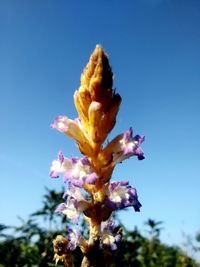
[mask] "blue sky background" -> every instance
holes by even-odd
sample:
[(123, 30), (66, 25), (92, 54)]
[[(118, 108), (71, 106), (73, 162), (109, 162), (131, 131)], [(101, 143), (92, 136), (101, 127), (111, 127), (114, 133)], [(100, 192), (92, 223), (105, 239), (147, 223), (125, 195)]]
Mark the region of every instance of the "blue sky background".
[(79, 86), (80, 75), (97, 43), (101, 43), (109, 55), (115, 78), (114, 86), (121, 95), (123, 100), (115, 129), (111, 134), (109, 139), (133, 126), (135, 133), (145, 134), (147, 140), (141, 145), (147, 157), (143, 162), (133, 158), (116, 167), (113, 177), (114, 180), (129, 179), (132, 185), (137, 188), (140, 200), (143, 206), (140, 213), (134, 213), (132, 209), (121, 213), (121, 218), (124, 224), (131, 229), (136, 225), (141, 229), (145, 229), (144, 222), (149, 218), (164, 221), (163, 241), (178, 244), (183, 241), (182, 232), (193, 235), (200, 230), (200, 157), (199, 152), (200, 140), (200, 0), (140, 0), (134, 1), (104, 0), (100, 1), (34, 0), (25, 1), (19, 0), (0, 0), (0, 104), (1, 126), (0, 151), (0, 223), (18, 224), (17, 215), (25, 218), (40, 207), (45, 186), (56, 189), (61, 189), (62, 180), (52, 180), (48, 175), (51, 162), (61, 148), (67, 157), (79, 155), (74, 142), (60, 133), (48, 127), (57, 115), (64, 114), (74, 119), (77, 115), (73, 102), (73, 93)]

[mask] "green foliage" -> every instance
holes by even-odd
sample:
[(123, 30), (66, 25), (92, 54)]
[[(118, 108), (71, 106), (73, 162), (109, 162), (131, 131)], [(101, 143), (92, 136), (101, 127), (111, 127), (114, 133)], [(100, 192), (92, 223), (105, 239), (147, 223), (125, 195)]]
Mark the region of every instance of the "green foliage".
[[(0, 267), (52, 267), (56, 265), (53, 262), (53, 250), (52, 241), (56, 235), (61, 233), (69, 226), (69, 222), (54, 213), (55, 207), (61, 202), (62, 192), (58, 193), (53, 190), (46, 189), (46, 193), (44, 196), (43, 204), (42, 208), (31, 215), (27, 222), (21, 219), (21, 226), (12, 228), (12, 227), (0, 224)], [(148, 237), (143, 236), (137, 228), (131, 231), (124, 229), (124, 238), (120, 245), (119, 251), (110, 253), (114, 260), (110, 263), (109, 267), (199, 267), (200, 265), (196, 261), (185, 254), (179, 247), (169, 246), (161, 243), (159, 238), (160, 234), (162, 222), (157, 222), (150, 219), (145, 224), (148, 228)], [(73, 255), (75, 264), (75, 267), (80, 267), (82, 257), (79, 249), (75, 250)], [(87, 230), (86, 225), (82, 223), (83, 232), (87, 235)], [(199, 243), (200, 235), (198, 233), (196, 238)], [(48, 224), (41, 223), (41, 218)], [(63, 265), (57, 265), (58, 267)], [(11, 231), (13, 232), (11, 236)]]

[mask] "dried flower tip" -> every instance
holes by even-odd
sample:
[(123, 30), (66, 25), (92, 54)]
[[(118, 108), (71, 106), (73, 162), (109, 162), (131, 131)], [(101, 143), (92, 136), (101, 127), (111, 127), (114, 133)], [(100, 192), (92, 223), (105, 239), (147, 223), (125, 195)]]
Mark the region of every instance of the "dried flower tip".
[(58, 261), (64, 262), (66, 258), (67, 256), (68, 258), (68, 243), (69, 243), (67, 239), (61, 235), (58, 235), (53, 241), (54, 250), (55, 256), (54, 254), (54, 259), (57, 265)]
[(68, 245), (68, 240), (64, 237), (61, 235), (56, 236), (56, 239), (53, 240), (54, 250), (54, 252), (60, 256), (63, 256), (61, 255), (66, 254)]

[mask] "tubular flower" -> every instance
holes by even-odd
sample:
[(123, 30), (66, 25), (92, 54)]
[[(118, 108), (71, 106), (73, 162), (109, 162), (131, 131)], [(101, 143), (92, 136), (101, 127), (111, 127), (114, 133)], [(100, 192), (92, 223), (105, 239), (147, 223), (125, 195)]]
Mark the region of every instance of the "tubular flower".
[(133, 131), (131, 127), (129, 130), (124, 133), (119, 135), (112, 140), (99, 154), (99, 158), (100, 164), (105, 165), (103, 166), (109, 165), (114, 166), (118, 163), (122, 162), (123, 160), (127, 159), (132, 156), (137, 156), (139, 160), (145, 159), (144, 158), (144, 154), (140, 147), (140, 145), (144, 140), (144, 136), (137, 135), (133, 137)]
[(86, 157), (80, 159), (76, 158), (72, 158), (71, 161), (71, 168), (70, 168), (64, 173), (64, 177), (65, 181), (68, 181), (75, 185), (79, 187), (81, 187), (85, 184), (95, 184), (96, 181), (98, 177), (96, 173), (93, 170), (89, 161)]
[(76, 229), (70, 229), (72, 228), (68, 229), (68, 241), (69, 239), (68, 247), (70, 251), (71, 251), (75, 250), (78, 245), (85, 245), (86, 243), (85, 239), (82, 236), (80, 232)]
[(116, 250), (118, 247), (119, 242), (121, 241), (122, 237), (121, 229), (117, 231), (115, 231), (115, 229), (114, 222), (112, 220), (108, 220), (108, 221), (102, 223), (101, 228), (101, 245), (103, 246), (107, 246), (111, 248), (111, 250)]
[(70, 186), (70, 189), (66, 192), (65, 193), (63, 197), (64, 197), (65, 201), (64, 203), (59, 204), (55, 211), (55, 212), (64, 214), (65, 215), (73, 222), (77, 224), (80, 216), (80, 213), (84, 211), (85, 209), (89, 208), (90, 203), (86, 201), (81, 192), (79, 188), (72, 186)]
[(59, 178), (59, 175), (65, 172), (65, 170), (69, 168), (71, 165), (71, 161), (69, 159), (65, 158), (62, 152), (60, 150), (59, 152), (56, 160), (52, 161), (52, 164), (50, 168), (50, 176), (53, 178)]
[(79, 142), (81, 142), (84, 137), (84, 135), (81, 130), (76, 120), (72, 120), (66, 117), (67, 116), (61, 116), (61, 115), (57, 117), (56, 118), (53, 124), (51, 124), (51, 127), (58, 130), (59, 131), (66, 134), (67, 135)]
[(140, 211), (141, 204), (140, 203), (138, 200), (137, 192), (136, 189), (130, 186), (128, 181), (123, 181), (121, 182), (113, 182), (108, 185), (107, 196), (105, 199), (105, 205), (110, 208), (114, 210), (122, 209), (127, 207), (132, 206), (134, 207), (135, 211)]
[(79, 187), (81, 187), (85, 184), (95, 184), (96, 181), (98, 177), (96, 173), (93, 170), (90, 162), (86, 157), (82, 158), (75, 158), (69, 159), (65, 157), (64, 156), (61, 151), (60, 153), (59, 151), (57, 159), (52, 162), (52, 165), (50, 169), (50, 176), (53, 178), (58, 178), (60, 174), (64, 174), (64, 181), (70, 182), (70, 183)]
[(59, 115), (61, 116), (57, 116), (53, 124), (49, 125), (52, 127), (50, 128), (56, 129), (62, 133), (63, 133), (72, 138), (78, 143), (80, 147), (84, 146), (85, 151), (84, 149), (86, 155), (92, 155), (93, 153), (93, 149), (90, 144), (91, 142), (92, 141), (88, 139), (83, 132), (81, 123), (79, 119), (72, 120), (65, 116)]
[(81, 233), (78, 231), (74, 229), (70, 229), (72, 228), (68, 229), (68, 236), (69, 242), (68, 247), (71, 251), (75, 250), (78, 244), (81, 237)]

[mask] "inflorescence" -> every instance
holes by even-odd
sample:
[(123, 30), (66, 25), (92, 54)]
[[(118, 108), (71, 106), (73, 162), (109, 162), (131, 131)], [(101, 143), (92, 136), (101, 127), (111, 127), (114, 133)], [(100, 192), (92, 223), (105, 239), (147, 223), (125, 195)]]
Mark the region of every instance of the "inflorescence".
[(112, 89), (113, 83), (113, 74), (107, 56), (100, 45), (97, 45), (81, 77), (81, 83), (79, 88), (74, 95), (74, 100), (78, 115), (78, 119), (72, 120), (65, 116), (58, 116), (55, 120), (51, 127), (61, 132), (74, 139), (84, 157), (80, 158), (66, 158), (60, 150), (57, 157), (53, 162), (50, 169), (50, 177), (57, 178), (62, 175), (67, 186), (66, 192), (64, 193), (63, 202), (57, 207), (56, 212), (66, 215), (69, 220), (75, 224), (79, 223), (80, 214), (83, 214), (85, 219), (89, 226), (89, 238), (86, 240), (77, 229), (69, 229), (66, 236), (58, 235), (53, 242), (56, 262), (61, 261), (67, 266), (73, 266), (71, 252), (79, 246), (84, 256), (81, 267), (92, 266), (102, 266), (105, 255), (104, 250), (117, 250), (122, 237), (122, 232), (119, 228), (118, 232), (112, 219), (111, 219), (113, 212), (132, 206), (136, 212), (140, 211), (141, 205), (139, 201), (136, 189), (131, 186), (128, 181), (110, 181), (114, 169), (117, 164), (130, 157), (135, 156), (140, 160), (144, 159), (144, 154), (139, 145), (144, 141), (144, 136), (136, 135), (134, 137), (132, 127), (124, 133), (118, 135), (112, 140), (104, 145), (104, 143), (108, 135), (113, 128), (116, 122), (116, 118), (121, 102), (121, 97)]

